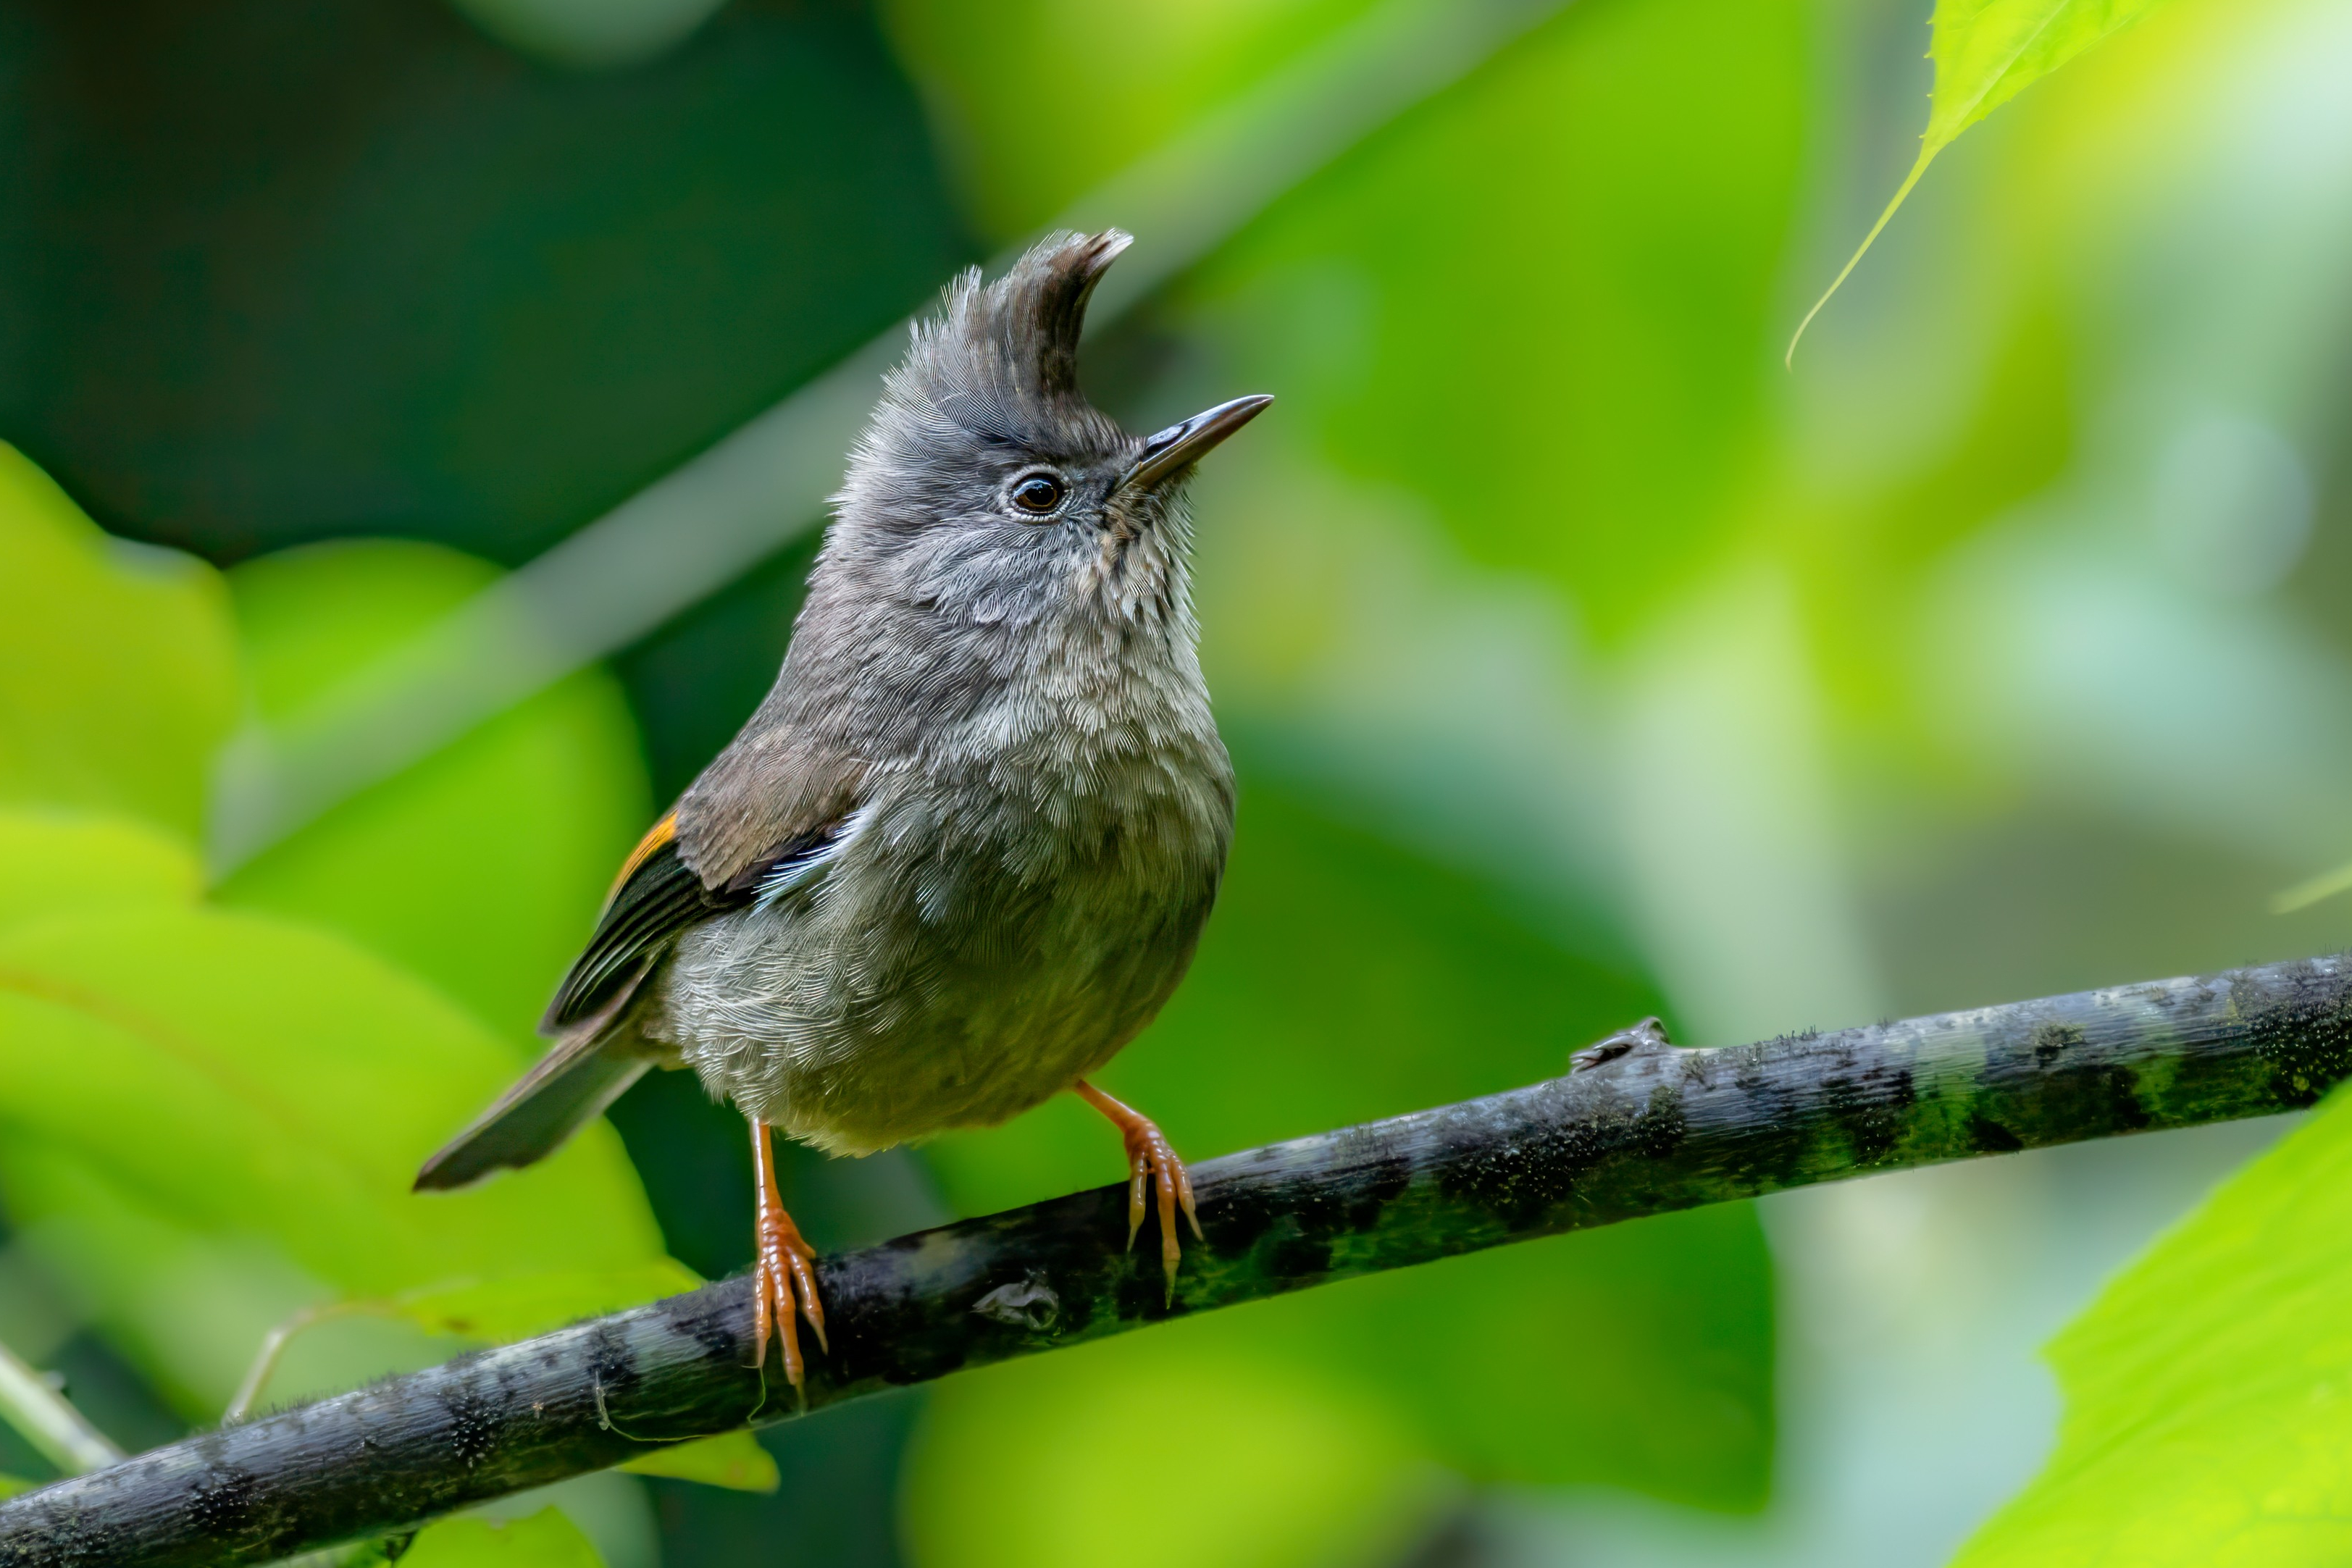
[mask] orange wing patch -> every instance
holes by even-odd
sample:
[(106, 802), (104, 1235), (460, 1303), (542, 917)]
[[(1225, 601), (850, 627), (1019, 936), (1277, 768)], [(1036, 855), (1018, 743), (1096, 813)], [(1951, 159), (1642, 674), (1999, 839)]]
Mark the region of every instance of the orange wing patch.
[(665, 816), (651, 828), (623, 863), (607, 894), (607, 905), (645, 862), (675, 841), (677, 834), (677, 814), (674, 810)]

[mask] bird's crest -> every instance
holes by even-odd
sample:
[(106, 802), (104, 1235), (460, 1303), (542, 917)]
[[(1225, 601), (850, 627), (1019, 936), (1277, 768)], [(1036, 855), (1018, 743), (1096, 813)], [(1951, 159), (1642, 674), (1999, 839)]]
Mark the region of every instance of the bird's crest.
[(1001, 279), (984, 284), (977, 267), (963, 273), (946, 289), (940, 314), (918, 325), (907, 360), (888, 379), (887, 394), (916, 416), (943, 419), (983, 441), (1028, 446), (1081, 444), (1111, 449), (1126, 439), (1116, 424), (1087, 404), (1077, 385), (1077, 352), (1087, 301), (1103, 274), (1132, 239), (1115, 227), (1092, 235), (1054, 233), (1032, 246)]

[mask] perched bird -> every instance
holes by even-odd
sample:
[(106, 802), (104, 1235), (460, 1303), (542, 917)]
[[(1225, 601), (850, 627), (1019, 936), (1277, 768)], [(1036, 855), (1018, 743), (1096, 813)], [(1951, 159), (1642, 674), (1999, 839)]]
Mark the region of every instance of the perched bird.
[(1198, 664), (1183, 488), (1196, 461), (1272, 401), (1241, 397), (1140, 439), (1087, 403), (1076, 380), (1079, 334), (1089, 293), (1130, 237), (1113, 231), (1049, 236), (992, 285), (968, 272), (915, 333), (854, 451), (777, 682), (754, 716), (625, 861), (591, 940), (560, 987), (541, 1028), (557, 1041), (534, 1069), (422, 1168), (418, 1188), (450, 1188), (543, 1157), (655, 1063), (688, 1066), (748, 1118), (757, 1168), (756, 1355), (763, 1364), (772, 1324), (793, 1384), (803, 1377), (794, 1311), (824, 1340), (811, 1251), (784, 1209), (775, 1183), (770, 1128), (837, 1155), (862, 1155), (950, 1128), (996, 1124), (1065, 1090), (1079, 1094), (1118, 1126), (1129, 1155), (1130, 1248), (1153, 1188), (1171, 1290), (1178, 1265), (1177, 1209), (1199, 1228), (1186, 1171), (1154, 1124), (1086, 1082), (1154, 1017), (1184, 974), (1217, 890), (1232, 832), (1235, 787)]

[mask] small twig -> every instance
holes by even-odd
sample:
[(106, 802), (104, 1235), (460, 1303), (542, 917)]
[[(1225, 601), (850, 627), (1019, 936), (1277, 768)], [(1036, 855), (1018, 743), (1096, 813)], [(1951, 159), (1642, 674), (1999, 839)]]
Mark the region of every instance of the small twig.
[(344, 1301), (303, 1307), (269, 1330), (221, 1417), (224, 1426), (246, 1420), (274, 1374), (288, 1344), (299, 1334), (320, 1322), (341, 1316), (393, 1312), (393, 1303), (372, 1301)]
[(78, 1475), (113, 1464), (125, 1458), (122, 1450), (84, 1417), (47, 1378), (5, 1345), (0, 1345), (0, 1415), (45, 1458), (67, 1475)]
[[(1503, 1094), (1231, 1155), (1194, 1167), (1203, 1246), (1187, 1251), (1171, 1303), (1158, 1262), (1124, 1252), (1124, 1183), (819, 1260), (833, 1349), (808, 1365), (809, 1408), (1241, 1301), (1508, 1242), (1861, 1174), (2305, 1107), (2352, 1072), (2352, 959), (2331, 958), (2067, 996), (1721, 1050), (1678, 1050), (1645, 1028), (1611, 1038), (1570, 1076)], [(0, 1504), (0, 1568), (253, 1563), (362, 1534), (383, 1535), (473, 1502), (624, 1461), (652, 1443), (736, 1428), (760, 1406), (749, 1281), (740, 1278), (181, 1442)]]

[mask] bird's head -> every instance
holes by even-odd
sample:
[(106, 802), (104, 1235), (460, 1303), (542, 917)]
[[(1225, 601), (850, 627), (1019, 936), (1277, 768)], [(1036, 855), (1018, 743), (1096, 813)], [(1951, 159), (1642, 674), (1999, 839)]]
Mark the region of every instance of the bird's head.
[(1181, 493), (1195, 462), (1273, 401), (1261, 395), (1228, 401), (1148, 437), (1133, 436), (1087, 402), (1077, 386), (1076, 357), (1087, 303), (1097, 281), (1131, 239), (1115, 228), (1092, 235), (1054, 234), (1034, 246), (998, 281), (983, 284), (976, 268), (948, 287), (940, 314), (919, 324), (851, 459), (828, 552), (870, 586), (956, 620), (1019, 624), (1107, 612), (1116, 618), (1185, 619), (1187, 530)]

